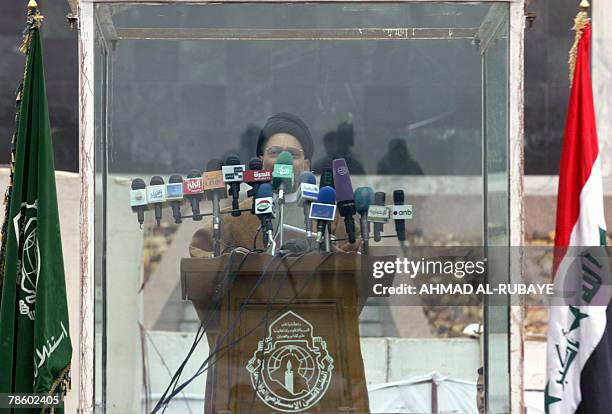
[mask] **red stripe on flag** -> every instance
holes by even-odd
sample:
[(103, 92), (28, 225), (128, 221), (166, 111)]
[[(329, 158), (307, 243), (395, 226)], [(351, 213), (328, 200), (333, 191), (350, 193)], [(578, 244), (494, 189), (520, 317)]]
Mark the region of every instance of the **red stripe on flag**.
[(599, 153), (596, 128), (590, 68), (591, 26), (587, 25), (579, 42), (576, 64), (569, 102), (563, 141), (560, 166), (556, 222), (555, 245), (557, 247), (553, 265), (553, 278), (570, 240), (571, 233), (578, 219), (580, 211), (580, 194), (591, 173), (592, 167)]

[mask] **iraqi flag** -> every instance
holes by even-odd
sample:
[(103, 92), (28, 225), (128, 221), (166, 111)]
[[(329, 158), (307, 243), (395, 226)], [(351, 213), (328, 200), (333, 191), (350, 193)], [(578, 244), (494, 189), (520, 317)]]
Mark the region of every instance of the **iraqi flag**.
[(563, 302), (551, 305), (547, 350), (547, 382), (545, 388), (545, 413), (550, 414), (612, 414), (612, 307), (610, 303), (609, 264), (603, 247), (591, 247), (605, 245), (606, 228), (604, 214), (600, 155), (598, 145), (589, 62), (591, 33), (590, 24), (586, 25), (578, 43), (575, 68), (564, 135), (560, 168), (555, 241), (555, 257), (553, 269), (555, 290), (564, 294)]

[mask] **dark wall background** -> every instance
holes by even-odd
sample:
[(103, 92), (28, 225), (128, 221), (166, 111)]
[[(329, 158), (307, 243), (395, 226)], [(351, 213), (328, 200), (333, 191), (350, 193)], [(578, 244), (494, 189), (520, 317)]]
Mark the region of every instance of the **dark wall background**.
[[(573, 39), (573, 33), (570, 29), (577, 7), (576, 0), (532, 0), (527, 9), (538, 14), (533, 28), (526, 30), (525, 65), (525, 104), (526, 174), (557, 174), (559, 157), (569, 87), (567, 72), (567, 53)], [(78, 132), (77, 33), (69, 31), (65, 16), (69, 9), (66, 1), (38, 0), (46, 20), (43, 32), (46, 63), (46, 76), (55, 149), (56, 169), (61, 170), (78, 171)], [(4, 2), (0, 8), (0, 164), (7, 164), (11, 136), (14, 128), (14, 92), (23, 71), (24, 57), (18, 50), (25, 19), (25, 0)]]
[[(43, 35), (43, 47), (45, 59), (46, 80), (55, 156), (55, 166), (57, 170), (78, 171), (78, 100), (77, 31), (70, 31), (65, 16), (70, 10), (66, 0), (37, 0), (44, 16)], [(22, 40), (21, 34), (25, 26), (27, 0), (8, 0), (0, 4), (0, 164), (8, 164), (10, 149), (10, 143), (14, 130), (15, 104), (15, 91), (23, 75), (25, 56), (18, 50)]]
[(528, 5), (528, 10), (536, 13), (537, 17), (533, 27), (525, 31), (525, 166), (527, 174), (558, 174), (562, 138), (569, 93), (568, 62), (568, 53), (574, 38), (574, 33), (571, 29), (574, 18), (578, 10), (578, 2), (571, 0), (531, 0)]

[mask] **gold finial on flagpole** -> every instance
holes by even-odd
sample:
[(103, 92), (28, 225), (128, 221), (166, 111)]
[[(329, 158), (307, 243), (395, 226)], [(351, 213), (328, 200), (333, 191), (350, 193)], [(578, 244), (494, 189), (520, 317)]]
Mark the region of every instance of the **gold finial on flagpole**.
[(573, 81), (573, 77), (576, 64), (578, 45), (583, 33), (584, 29), (590, 21), (588, 14), (590, 7), (589, 0), (581, 0), (580, 5), (580, 10), (576, 16), (574, 20), (574, 25), (572, 29), (576, 32), (573, 46), (572, 47), (569, 52), (569, 67), (570, 87)]
[(581, 10), (587, 12), (590, 7), (589, 1), (587, 0), (583, 0), (580, 2), (580, 6)]
[(42, 21), (44, 17), (40, 13), (37, 2), (34, 0), (29, 0), (27, 7), (27, 27), (26, 32), (24, 36), (23, 41), (19, 49), (22, 53), (26, 54), (31, 38), (30, 31), (35, 28), (39, 28)]

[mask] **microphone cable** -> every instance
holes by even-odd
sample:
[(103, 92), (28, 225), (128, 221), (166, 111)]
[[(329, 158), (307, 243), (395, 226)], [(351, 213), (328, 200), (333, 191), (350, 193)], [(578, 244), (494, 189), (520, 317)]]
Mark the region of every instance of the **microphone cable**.
[[(159, 408), (160, 403), (163, 402), (171, 387), (173, 392), (185, 366), (202, 339), (214, 317), (219, 311), (220, 303), (220, 295), (214, 295), (212, 302), (212, 306), (207, 311), (206, 317), (202, 320), (195, 335), (194, 340), (187, 355), (175, 373), (163, 394), (152, 412), (156, 412)], [(224, 283), (230, 278), (230, 270), (232, 266), (232, 258), (235, 253), (233, 250), (230, 255), (224, 270), (224, 276), (221, 282)], [(236, 271), (240, 269), (251, 252), (249, 251), (240, 262)], [(162, 413), (165, 412), (167, 405), (165, 405)]]
[[(184, 382), (168, 397), (168, 401), (183, 390), (185, 388), (194, 380), (209, 369), (211, 365), (206, 366), (209, 360), (218, 353), (227, 349), (228, 348), (233, 346), (252, 333), (260, 326), (263, 321), (261, 321), (244, 334), (232, 342), (224, 346), (220, 349), (215, 349), (215, 351), (207, 357), (198, 370), (192, 377)], [(307, 287), (321, 265), (331, 257), (334, 253), (328, 252), (325, 257), (321, 259), (317, 265), (313, 269), (302, 287), (293, 298), (288, 301), (283, 308), (276, 312), (273, 316), (274, 317), (287, 310), (288, 308), (295, 300)]]
[[(176, 375), (175, 373), (176, 381), (173, 376), (171, 383), (175, 382), (169, 395), (167, 396), (168, 390), (172, 387), (169, 385), (151, 413), (152, 414), (158, 412), (162, 404), (164, 407), (162, 414), (169, 403), (175, 396), (198, 376), (199, 376), (202, 369), (214, 354), (210, 354), (198, 370), (198, 373), (190, 378), (186, 383), (182, 383), (177, 390), (178, 380), (187, 361), (191, 356), (197, 345), (203, 336), (205, 330), (200, 333), (200, 328), (198, 331), (199, 337), (190, 350), (187, 357), (180, 366), (179, 371)], [(263, 279), (268, 267), (276, 258), (274, 255), (268, 262), (265, 267), (264, 270), (257, 280), (255, 285), (247, 297), (240, 310), (239, 309), (239, 317), (244, 307)], [(233, 275), (232, 282), (235, 278), (235, 274), (242, 266), (248, 256), (253, 252), (249, 250), (240, 263), (237, 269), (231, 272)], [(232, 251), (228, 260), (228, 269), (231, 268), (231, 257), (236, 252)], [(219, 298), (213, 302), (217, 308), (219, 307), (221, 298)], [(230, 330), (228, 329), (223, 338), (229, 334)], [(211, 320), (207, 320), (206, 329)], [(219, 343), (219, 338), (217, 338), (217, 343)], [(226, 275), (226, 277), (229, 273), (229, 269)], [(233, 283), (228, 284), (231, 286)]]

